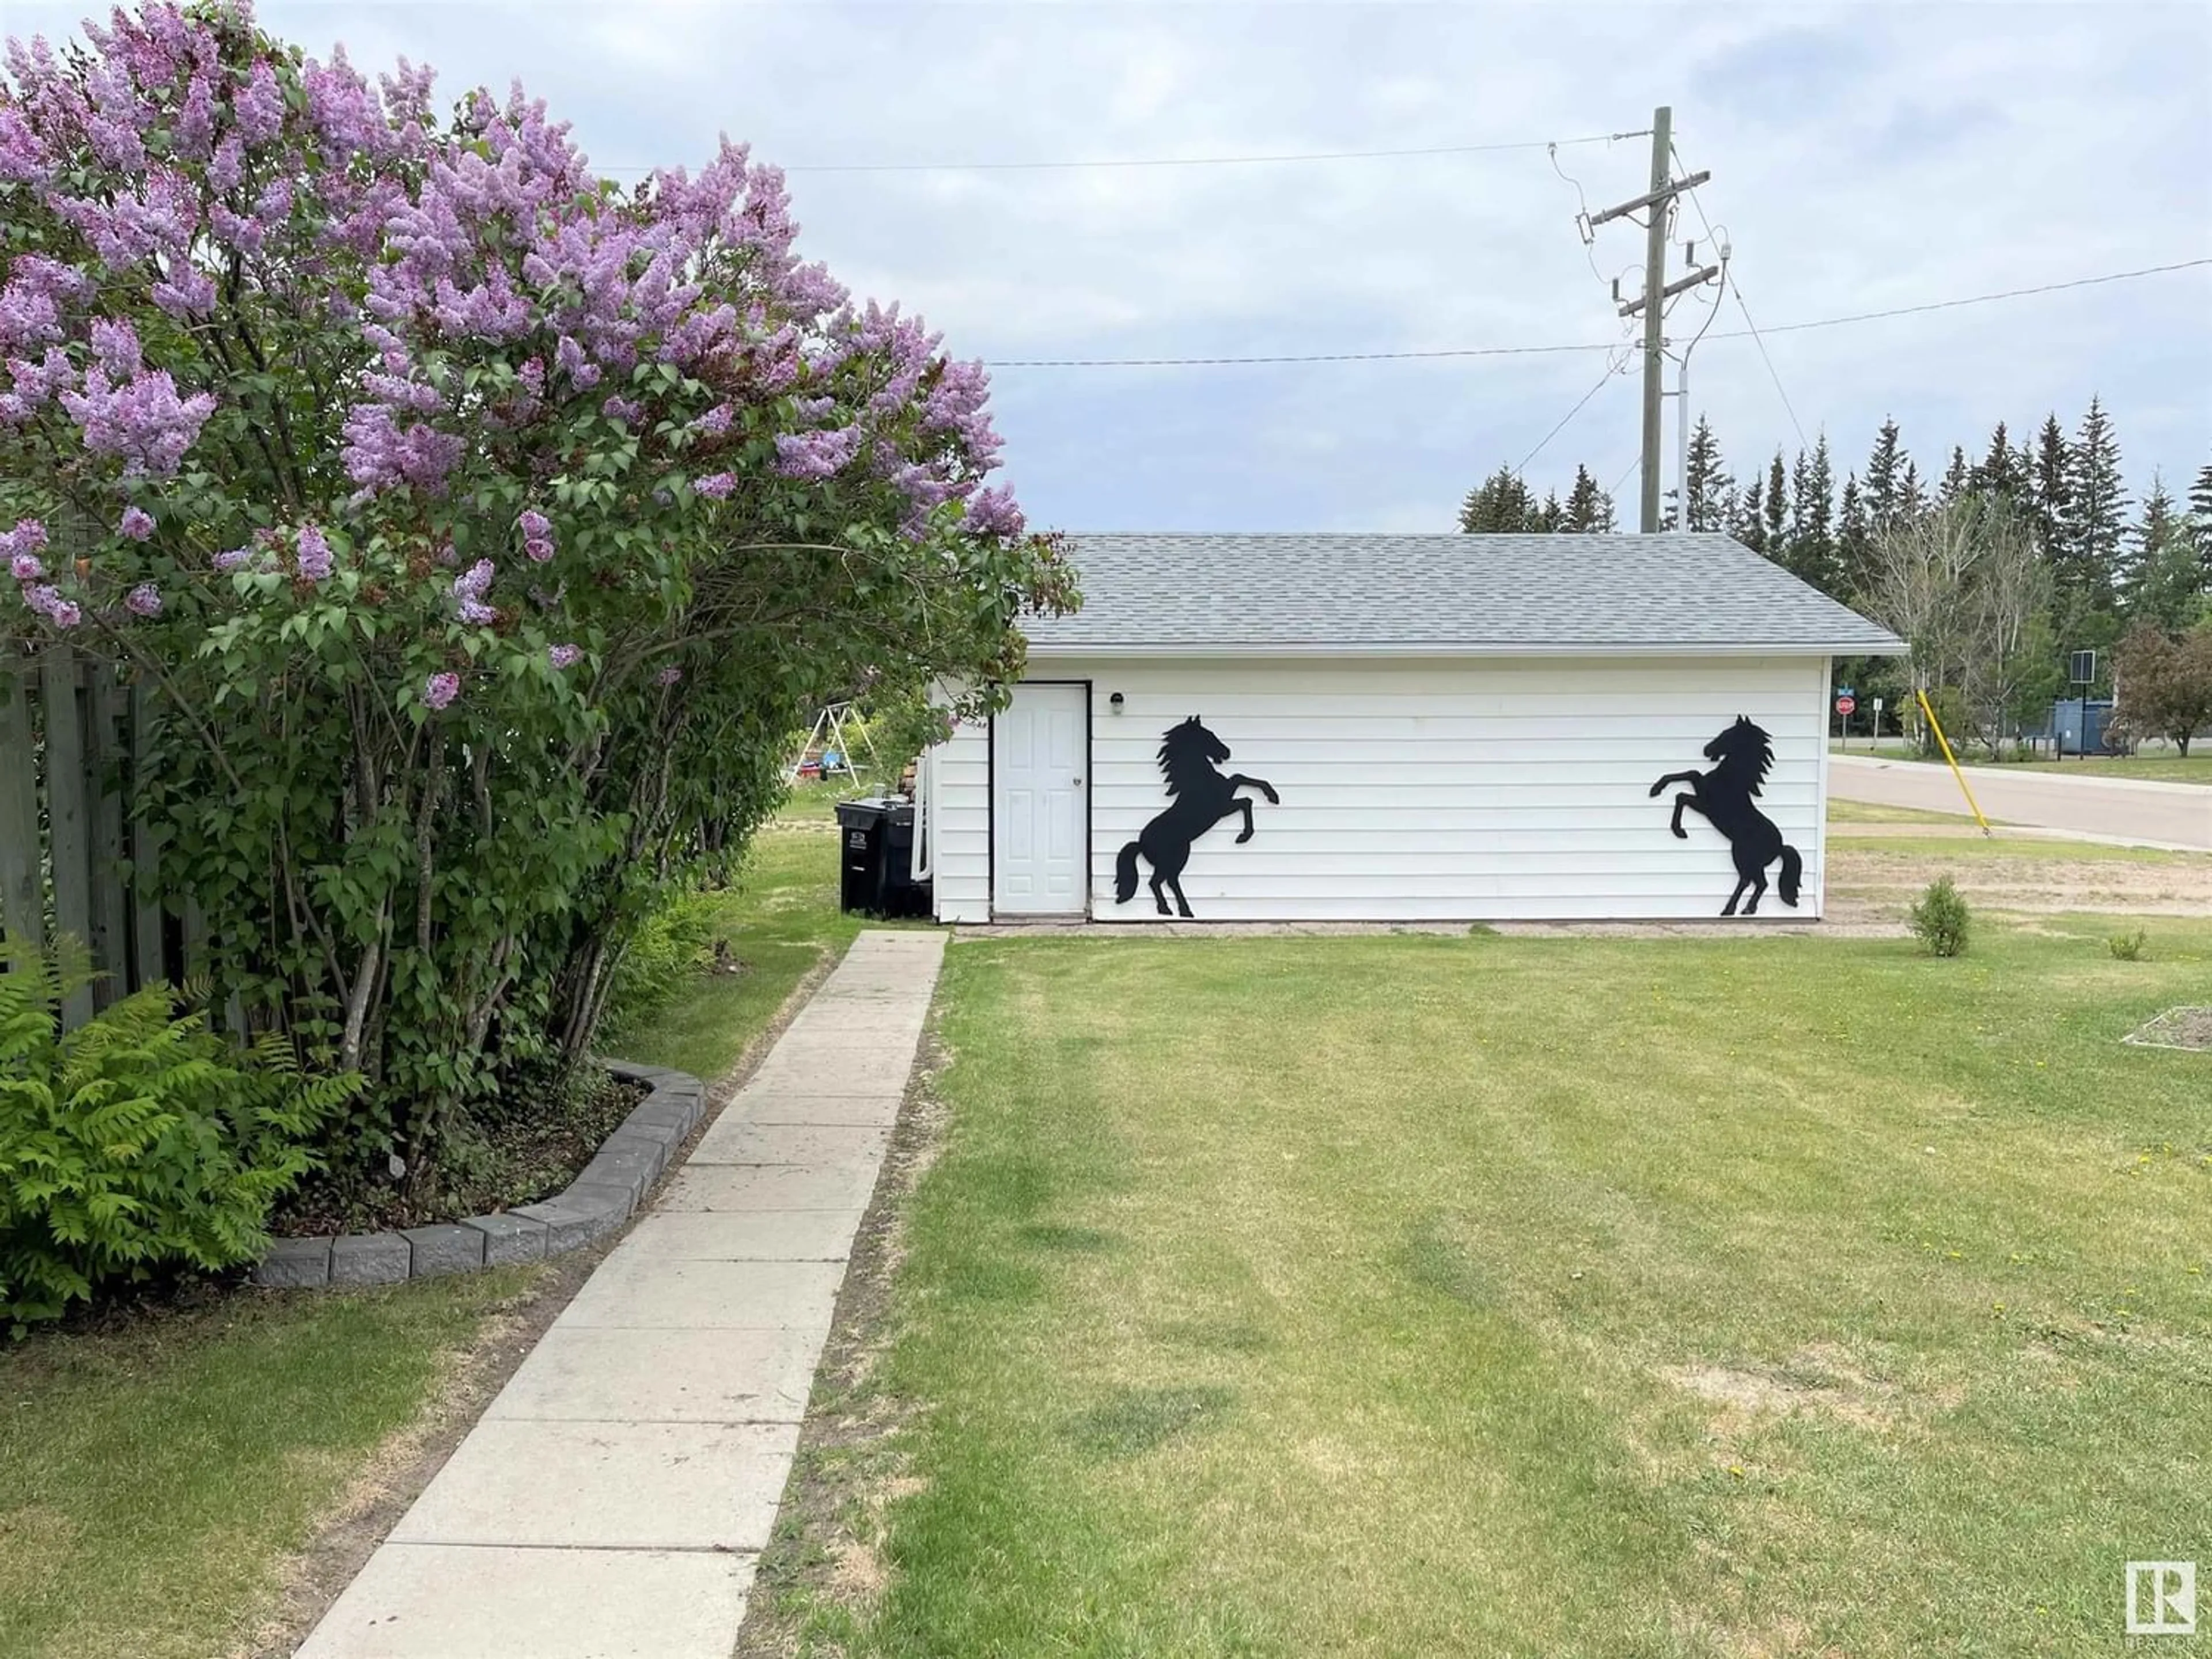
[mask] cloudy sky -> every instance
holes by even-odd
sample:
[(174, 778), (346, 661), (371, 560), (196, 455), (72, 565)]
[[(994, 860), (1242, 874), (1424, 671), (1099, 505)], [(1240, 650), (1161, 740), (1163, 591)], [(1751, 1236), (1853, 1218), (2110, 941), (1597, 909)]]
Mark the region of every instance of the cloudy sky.
[[(517, 78), (568, 118), (603, 172), (702, 160), (723, 131), (790, 170), (806, 248), (856, 289), (921, 310), (957, 355), (992, 361), (1008, 474), (1036, 520), (1066, 529), (1447, 528), (1468, 484), (1528, 455), (1585, 392), (1601, 388), (1526, 469), (1536, 488), (1563, 487), (1583, 459), (1632, 514), (1638, 418), (1634, 373), (1603, 379), (1607, 352), (1183, 368), (1022, 368), (1017, 360), (1420, 352), (1620, 341), (1607, 280), (1638, 289), (1641, 233), (1616, 222), (1586, 252), (1573, 221), (1579, 198), (1544, 149), (1231, 165), (1024, 169), (914, 165), (1153, 160), (1535, 143), (1640, 130), (1668, 102), (1684, 164), (1714, 174), (1701, 195), (1773, 359), (1771, 376), (1730, 301), (1692, 359), (1692, 391), (1739, 471), (1825, 428), (1843, 467), (1860, 463), (1884, 414), (1894, 414), (1925, 471), (1939, 472), (1954, 441), (1978, 449), (1993, 422), (2075, 422), (2094, 392), (2114, 414), (2133, 489), (2160, 467), (2180, 489), (2212, 456), (2212, 267), (1916, 316), (1794, 332), (1786, 325), (2212, 257), (2212, 7), (2198, 4), (1522, 5), (739, 5), (726, 0), (384, 4), (263, 1), (263, 21), (320, 55), (341, 40), (364, 70), (405, 55), (438, 66), (442, 94)], [(1649, 139), (1561, 144), (1555, 160), (1594, 209), (1648, 187)], [(82, 6), (0, 0), (7, 31), (66, 33)], [(1670, 338), (1694, 333), (1705, 313), (1687, 300), (1669, 317)], [(1707, 239), (1691, 210), (1675, 234)]]

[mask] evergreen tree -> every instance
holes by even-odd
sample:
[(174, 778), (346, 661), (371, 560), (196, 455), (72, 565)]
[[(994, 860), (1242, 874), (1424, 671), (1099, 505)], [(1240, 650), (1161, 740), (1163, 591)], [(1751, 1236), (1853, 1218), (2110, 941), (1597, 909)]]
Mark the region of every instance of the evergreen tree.
[(1764, 554), (1768, 552), (1763, 500), (1765, 481), (1755, 474), (1741, 495), (1734, 499), (1730, 516), (1730, 530), (1735, 538), (1753, 550)]
[(2189, 522), (2191, 538), (2203, 568), (2205, 586), (2212, 589), (2212, 465), (2209, 465), (2200, 471), (2191, 490)]
[(1786, 551), (1786, 526), (1788, 515), (1788, 484), (1782, 453), (1778, 447), (1768, 471), (1764, 505), (1764, 538), (1762, 550), (1771, 558), (1780, 560)]
[(1720, 448), (1706, 418), (1701, 415), (1693, 430), (1688, 448), (1686, 483), (1687, 495), (1686, 530), (1693, 531), (1718, 531), (1728, 527), (1727, 501), (1731, 493), (1731, 481), (1723, 469)]
[(2022, 464), (2022, 456), (2012, 448), (2006, 423), (1999, 422), (1993, 432), (1988, 453), (1971, 471), (1971, 487), (1984, 493), (2016, 501), (2024, 498), (2028, 471)]
[(1910, 464), (1901, 449), (1899, 425), (1893, 416), (1885, 420), (1868, 462), (1862, 497), (1869, 531), (1878, 532), (1896, 523), (1905, 508), (1905, 471)]
[(2070, 447), (2054, 413), (2045, 417), (2028, 471), (2027, 489), (2032, 519), (2039, 550), (2046, 563), (2056, 572), (2063, 557), (2061, 526), (2068, 512), (2072, 463)]
[(2142, 516), (2130, 530), (2130, 563), (2133, 576), (2124, 592), (2130, 623), (2147, 623), (2174, 634), (2193, 626), (2205, 609), (2206, 590), (2203, 568), (2186, 524), (2166, 490), (2161, 478), (2154, 472), (2150, 493), (2144, 500)]
[(1615, 527), (1613, 504), (1584, 465), (1578, 465), (1576, 476), (1565, 503), (1564, 529), (1581, 533), (1611, 532)]
[(2176, 541), (2186, 541), (2186, 526), (2163, 481), (2162, 471), (2154, 468), (2149, 493), (2142, 501), (2140, 515), (2123, 526), (2111, 568), (2117, 605), (2124, 611), (2131, 606), (2134, 594), (2150, 562)]
[(2110, 611), (2125, 576), (2125, 498), (2117, 436), (2100, 400), (2094, 396), (2070, 451), (2065, 508), (2058, 521), (2063, 556), (2055, 568), (2062, 594), (2092, 611)]
[(1534, 515), (1531, 528), (1540, 533), (1556, 533), (1563, 528), (1564, 511), (1556, 490), (1550, 491), (1541, 507)]
[(1961, 447), (1954, 445), (1951, 459), (1938, 491), (1938, 503), (1946, 505), (1963, 496), (1973, 485), (1973, 477)]
[(1515, 533), (1528, 531), (1538, 511), (1533, 496), (1524, 481), (1509, 467), (1502, 466), (1481, 485), (1467, 495), (1460, 512), (1459, 528), (1468, 533)]
[(1825, 592), (1834, 593), (1838, 586), (1832, 528), (1833, 489), (1831, 464), (1824, 431), (1819, 434), (1810, 460), (1801, 449), (1792, 471), (1789, 527), (1784, 562), (1793, 574)]
[(1856, 474), (1848, 474), (1841, 496), (1836, 542), (1837, 578), (1839, 592), (1849, 599), (1863, 593), (1869, 572), (1869, 527)]
[(1892, 523), (1908, 523), (1920, 517), (1927, 509), (1928, 505), (1925, 490), (1915, 461), (1907, 456), (1899, 490), (1899, 498), (1893, 514)]

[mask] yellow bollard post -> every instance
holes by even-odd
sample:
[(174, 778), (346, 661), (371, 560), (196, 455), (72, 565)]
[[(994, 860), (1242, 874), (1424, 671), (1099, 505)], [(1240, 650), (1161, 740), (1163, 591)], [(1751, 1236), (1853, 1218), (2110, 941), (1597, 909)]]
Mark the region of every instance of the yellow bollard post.
[(1936, 735), (1947, 761), (1985, 836), (1991, 836), (1991, 828), (1978, 805), (1923, 690), (1917, 690), (1916, 695), (1923, 714)]

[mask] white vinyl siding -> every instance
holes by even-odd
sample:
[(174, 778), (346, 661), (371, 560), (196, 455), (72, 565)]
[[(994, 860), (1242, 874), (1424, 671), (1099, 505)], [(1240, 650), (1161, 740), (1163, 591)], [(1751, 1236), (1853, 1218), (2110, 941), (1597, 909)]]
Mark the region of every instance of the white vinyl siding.
[[(1238, 846), (1234, 816), (1198, 840), (1181, 883), (1198, 920), (1684, 919), (1717, 916), (1736, 884), (1727, 841), (1696, 812), (1685, 814), (1686, 842), (1668, 832), (1674, 788), (1653, 800), (1649, 787), (1662, 773), (1709, 769), (1703, 746), (1741, 714), (1767, 730), (1777, 756), (1758, 804), (1804, 859), (1803, 890), (1794, 911), (1769, 886), (1760, 915), (1815, 917), (1822, 903), (1827, 665), (1824, 657), (1399, 660), (1100, 660), (1054, 658), (1036, 665), (1037, 678), (1092, 682), (1091, 914), (1103, 921), (1156, 919), (1148, 890), (1126, 905), (1113, 902), (1115, 857), (1168, 802), (1155, 758), (1164, 730), (1194, 714), (1233, 750), (1221, 770), (1267, 779), (1282, 796), (1279, 806), (1255, 797), (1255, 838)], [(980, 726), (938, 751), (937, 911), (946, 921), (980, 919), (988, 897), (986, 744)]]
[(931, 751), (928, 814), (933, 902), (938, 920), (947, 922), (983, 922), (990, 918), (988, 726), (981, 722), (957, 725), (951, 738)]

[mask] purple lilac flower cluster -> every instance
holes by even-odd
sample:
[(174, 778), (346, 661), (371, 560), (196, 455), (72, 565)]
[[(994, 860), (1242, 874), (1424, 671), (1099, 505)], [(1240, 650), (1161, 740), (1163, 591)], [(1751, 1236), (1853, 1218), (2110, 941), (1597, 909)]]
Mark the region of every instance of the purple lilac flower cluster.
[[(91, 52), (82, 61), (58, 54), (42, 40), (7, 43), (10, 97), (0, 109), (0, 180), (31, 186), (47, 211), (82, 236), (94, 257), (83, 270), (36, 255), (12, 261), (0, 295), (0, 422), (20, 424), (58, 402), (91, 454), (119, 459), (125, 473), (173, 474), (216, 405), (210, 392), (180, 392), (169, 369), (146, 367), (127, 324), (93, 318), (89, 367), (72, 356), (106, 280), (143, 283), (155, 305), (182, 322), (209, 315), (219, 301), (215, 278), (234, 256), (246, 261), (249, 289), (322, 306), (330, 292), (307, 262), (287, 273), (270, 266), (303, 204), (313, 209), (307, 236), (371, 255), (380, 246), (386, 215), (404, 192), (383, 164), (425, 154), (428, 79), (403, 65), (380, 100), (338, 53), (328, 66), (308, 62), (299, 72), (305, 109), (290, 105), (277, 65), (261, 56), (240, 64), (235, 54), (255, 39), (246, 0), (226, 0), (199, 13), (159, 3), (82, 28)], [(111, 350), (96, 337), (103, 327), (128, 337)], [(260, 185), (243, 194), (249, 173)]]
[(11, 575), (19, 582), (39, 580), (45, 574), (44, 564), (38, 556), (48, 544), (48, 534), (45, 523), (33, 518), (19, 519), (12, 529), (0, 533), (0, 556), (9, 560)]
[[(175, 475), (218, 407), (194, 357), (151, 361), (136, 328), (108, 308), (144, 296), (173, 319), (197, 324), (246, 291), (263, 323), (355, 332), (370, 370), (314, 440), (335, 444), (363, 506), (387, 490), (440, 496), (471, 463), (511, 467), (506, 436), (588, 404), (638, 430), (665, 415), (707, 441), (728, 434), (743, 409), (775, 412), (775, 471), (805, 487), (872, 480), (897, 492), (909, 535), (954, 516), (973, 534), (1018, 537), (1024, 523), (1009, 493), (982, 486), (1000, 453), (981, 364), (952, 362), (920, 319), (852, 298), (820, 265), (800, 261), (784, 177), (726, 140), (704, 169), (659, 172), (634, 191), (602, 186), (564, 125), (521, 93), (471, 95), (453, 127), (441, 125), (432, 71), (404, 63), (373, 86), (337, 51), (326, 64), (286, 54), (256, 33), (249, 0), (155, 1), (84, 30), (88, 52), (64, 58), (40, 40), (8, 43), (0, 118), (0, 181), (82, 240), (81, 264), (27, 252), (0, 268), (0, 426), (33, 424), (123, 477)], [(308, 583), (328, 580), (336, 562), (323, 532), (311, 525), (295, 532), (296, 571)], [(714, 388), (703, 409), (656, 390), (635, 371), (662, 364)], [(535, 511), (520, 515), (523, 550), (536, 563), (555, 556), (551, 523)], [(489, 404), (455, 365), (515, 366)], [(738, 474), (717, 470), (693, 481), (695, 495), (720, 501), (736, 491)], [(152, 514), (133, 507), (118, 527), (134, 540), (151, 535)], [(455, 584), (462, 616), (476, 621), (491, 607)], [(76, 606), (48, 588), (41, 610), (74, 615)], [(249, 562), (240, 548), (216, 557), (220, 571)]]
[(325, 534), (319, 527), (309, 524), (298, 532), (295, 544), (297, 572), (301, 578), (311, 583), (319, 583), (330, 578), (334, 568), (334, 557)]
[(489, 558), (478, 561), (453, 581), (451, 591), (461, 621), (472, 625), (489, 625), (497, 619), (497, 611), (483, 600), (495, 575), (495, 565)]
[(52, 585), (34, 583), (23, 587), (21, 595), (26, 604), (34, 611), (45, 616), (54, 627), (63, 629), (74, 629), (82, 620), (82, 611), (77, 604), (64, 599)]
[(519, 515), (518, 526), (523, 535), (525, 554), (535, 562), (545, 563), (554, 556), (555, 550), (552, 527), (549, 518), (532, 508)]
[(10, 530), (0, 533), (0, 558), (8, 559), (10, 574), (19, 585), (19, 596), (31, 611), (45, 617), (57, 629), (74, 629), (82, 620), (82, 612), (77, 604), (64, 598), (56, 587), (42, 580), (46, 572), (40, 554), (48, 545), (48, 533), (42, 520), (27, 518), (19, 520)]

